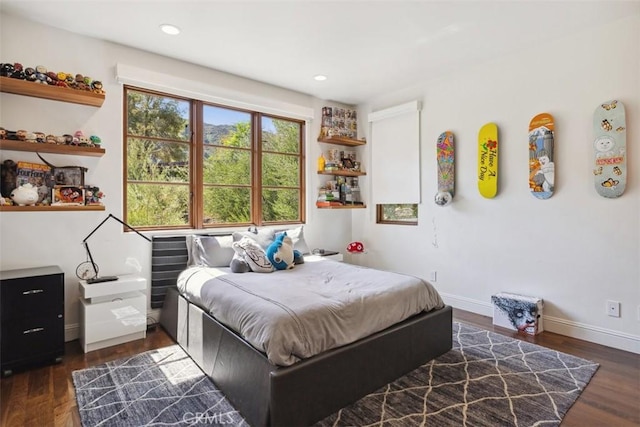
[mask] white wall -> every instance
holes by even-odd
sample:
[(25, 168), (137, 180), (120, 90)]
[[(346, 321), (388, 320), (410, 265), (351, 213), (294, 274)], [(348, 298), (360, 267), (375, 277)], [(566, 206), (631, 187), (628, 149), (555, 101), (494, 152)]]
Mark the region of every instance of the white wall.
[[(71, 133), (81, 128), (87, 135), (95, 134), (101, 137), (107, 154), (100, 158), (46, 154), (42, 156), (55, 165), (78, 165), (90, 168), (84, 182), (98, 186), (106, 193), (105, 212), (0, 212), (0, 269), (4, 270), (57, 264), (65, 273), (65, 320), (68, 340), (77, 337), (78, 315), (76, 266), (87, 259), (81, 240), (110, 213), (123, 219), (122, 133), (123, 107), (122, 86), (115, 80), (115, 66), (120, 63), (168, 74), (219, 87), (223, 96), (257, 97), (285, 107), (290, 105), (313, 109), (317, 119), (309, 125), (306, 152), (310, 163), (306, 181), (310, 196), (305, 233), (309, 247), (343, 248), (350, 241), (351, 217), (348, 212), (318, 211), (314, 205), (318, 180), (314, 163), (320, 152), (316, 140), (320, 127), (321, 109), (325, 102), (306, 95), (114, 44), (85, 37), (5, 15), (0, 15), (2, 62), (19, 62), (26, 66), (44, 65), (52, 70), (84, 74), (103, 81), (107, 99), (101, 109), (10, 94), (0, 93), (0, 126), (10, 130), (24, 129), (56, 134)], [(137, 272), (150, 279), (150, 244), (133, 233), (122, 233), (122, 227), (111, 219), (88, 241), (102, 275), (114, 275)], [(0, 162), (7, 159), (40, 162), (35, 153), (0, 151)], [(32, 42), (25, 48), (25, 33)]]
[[(637, 127), (640, 108), (640, 70), (637, 46), (640, 42), (640, 18), (636, 16), (550, 43), (541, 54), (539, 46), (453, 74), (441, 80), (423, 83), (405, 91), (385, 96), (359, 108), (361, 131), (367, 124), (362, 120), (370, 112), (415, 99), (423, 101), (422, 138), (422, 199), (418, 227), (376, 226), (374, 208), (353, 211), (317, 210), (313, 206), (320, 179), (314, 169), (322, 147), (315, 141), (319, 131), (322, 105), (336, 105), (304, 95), (117, 45), (84, 37), (0, 14), (1, 59), (86, 74), (103, 81), (108, 96), (101, 109), (0, 93), (0, 126), (63, 134), (79, 129), (102, 136), (107, 153), (103, 158), (45, 155), (52, 164), (74, 164), (89, 167), (87, 182), (100, 186), (106, 193), (106, 212), (0, 212), (0, 270), (56, 264), (66, 272), (66, 321), (69, 339), (76, 335), (78, 318), (76, 266), (86, 258), (80, 242), (109, 212), (122, 218), (122, 92), (114, 77), (116, 62), (156, 70), (220, 86), (225, 93), (236, 91), (314, 109), (316, 118), (308, 129), (306, 182), (309, 193), (305, 231), (309, 246), (342, 250), (351, 239), (365, 242), (367, 254), (347, 257), (353, 262), (410, 273), (427, 278), (432, 270), (439, 272), (436, 285), (451, 305), (490, 315), (490, 294), (503, 290), (541, 296), (545, 299), (545, 329), (639, 352), (640, 260), (640, 182)], [(629, 182), (622, 198), (608, 201), (595, 194), (591, 172), (591, 117), (598, 103), (618, 97), (627, 108)], [(556, 121), (556, 193), (549, 201), (536, 200), (528, 193), (527, 129), (530, 118), (543, 110), (554, 114)], [(150, 244), (134, 234), (124, 233), (115, 221), (109, 222), (89, 241), (104, 275), (139, 271), (149, 278)], [(500, 125), (500, 191), (494, 200), (483, 199), (476, 190), (476, 140), (479, 127), (490, 120)], [(452, 206), (436, 208), (435, 141), (440, 132), (449, 129), (456, 135), (457, 163), (456, 195)], [(622, 301), (621, 319), (605, 316), (606, 299)], [(0, 159), (37, 161), (33, 153), (1, 151)], [(366, 170), (371, 142), (365, 146), (363, 166)], [(366, 177), (360, 181), (364, 191), (369, 185)], [(24, 34), (29, 34), (30, 46), (26, 50)]]
[[(638, 144), (640, 133), (640, 17), (636, 15), (608, 25), (587, 29), (570, 37), (527, 48), (503, 58), (491, 59), (472, 69), (460, 70), (440, 80), (423, 83), (405, 91), (379, 98), (361, 107), (361, 115), (415, 99), (423, 101), (421, 149), (423, 188), (418, 227), (376, 225), (373, 209), (353, 214), (353, 239), (364, 241), (369, 253), (354, 258), (361, 264), (408, 272), (428, 279), (431, 271), (437, 271), (436, 286), (451, 305), (491, 316), (490, 296), (498, 291), (509, 291), (544, 298), (545, 329), (640, 353), (640, 226), (640, 158)], [(619, 199), (604, 199), (595, 193), (593, 180), (592, 117), (597, 105), (612, 98), (623, 101), (627, 113), (628, 181), (625, 194)], [(536, 113), (549, 112), (556, 118), (555, 162), (556, 192), (550, 200), (536, 200), (528, 190), (528, 123)], [(482, 125), (493, 120), (499, 127), (499, 192), (495, 199), (484, 199), (477, 190), (477, 134)], [(438, 208), (432, 200), (437, 190), (435, 150), (436, 137), (446, 130), (454, 131), (456, 148), (456, 193), (452, 205)], [(621, 318), (607, 317), (604, 302), (609, 299), (622, 302)]]

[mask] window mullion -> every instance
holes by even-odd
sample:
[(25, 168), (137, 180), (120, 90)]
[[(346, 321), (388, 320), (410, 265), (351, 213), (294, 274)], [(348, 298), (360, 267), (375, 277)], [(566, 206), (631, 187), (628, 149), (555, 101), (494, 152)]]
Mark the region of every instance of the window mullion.
[(253, 113), (252, 116), (252, 173), (252, 201), (251, 212), (253, 224), (262, 225), (262, 150), (261, 113)]
[(204, 193), (203, 176), (204, 143), (203, 124), (203, 103), (198, 101), (193, 101), (191, 119), (192, 124), (191, 141), (191, 162), (192, 166), (191, 171), (191, 183), (190, 187), (191, 197), (191, 203), (190, 203), (192, 227), (197, 228), (203, 228), (204, 216), (204, 202), (203, 197)]

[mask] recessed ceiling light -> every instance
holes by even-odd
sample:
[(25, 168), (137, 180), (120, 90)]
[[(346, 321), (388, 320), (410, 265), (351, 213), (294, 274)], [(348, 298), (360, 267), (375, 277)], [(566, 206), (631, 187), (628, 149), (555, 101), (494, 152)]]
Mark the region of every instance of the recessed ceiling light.
[(320, 75), (315, 75), (314, 78), (316, 81), (323, 81), (327, 80), (327, 76), (319, 74)]
[(160, 29), (165, 33), (171, 35), (176, 35), (180, 33), (181, 32), (179, 28), (173, 25), (169, 24), (162, 24), (161, 26), (160, 24)]

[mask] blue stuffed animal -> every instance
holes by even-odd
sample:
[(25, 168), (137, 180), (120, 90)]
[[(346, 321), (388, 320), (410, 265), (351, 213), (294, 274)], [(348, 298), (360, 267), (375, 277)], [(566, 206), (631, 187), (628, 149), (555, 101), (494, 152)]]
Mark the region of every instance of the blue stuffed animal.
[(293, 247), (293, 243), (291, 238), (287, 236), (286, 231), (277, 236), (275, 240), (267, 247), (266, 254), (268, 259), (277, 270), (284, 270), (293, 268), (296, 255)]

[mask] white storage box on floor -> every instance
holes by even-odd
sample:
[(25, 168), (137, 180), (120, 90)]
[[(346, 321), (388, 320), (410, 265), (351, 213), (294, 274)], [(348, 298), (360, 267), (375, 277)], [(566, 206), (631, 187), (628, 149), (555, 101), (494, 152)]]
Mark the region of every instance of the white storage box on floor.
[(493, 306), (493, 323), (494, 325), (520, 331), (531, 335), (535, 335), (543, 331), (543, 323), (542, 314), (544, 302), (541, 298), (519, 295), (503, 292), (501, 292), (491, 297)]

